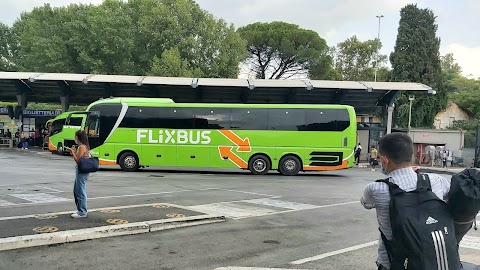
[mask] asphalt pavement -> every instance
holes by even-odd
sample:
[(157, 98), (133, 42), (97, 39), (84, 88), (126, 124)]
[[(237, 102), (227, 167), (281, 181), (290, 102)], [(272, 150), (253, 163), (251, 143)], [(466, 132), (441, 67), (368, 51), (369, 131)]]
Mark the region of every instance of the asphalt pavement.
[[(375, 269), (375, 263), (378, 234), (375, 212), (366, 210), (358, 203), (365, 185), (383, 176), (378, 172), (372, 172), (366, 167), (333, 172), (306, 173), (293, 177), (285, 177), (275, 173), (264, 176), (253, 176), (243, 171), (223, 171), (164, 169), (147, 169), (134, 173), (125, 173), (116, 168), (105, 168), (91, 176), (87, 183), (89, 209), (104, 209), (123, 210), (116, 213), (93, 211), (89, 221), (68, 219), (68, 213), (74, 211), (73, 195), (74, 163), (70, 157), (62, 157), (39, 151), (2, 150), (0, 152), (0, 226), (6, 220), (12, 221), (0, 229), (0, 237), (24, 235), (45, 220), (34, 218), (38, 216), (59, 213), (58, 223), (58, 231), (68, 231), (85, 227), (82, 222), (88, 223), (90, 227), (104, 226), (108, 215), (117, 215), (115, 219), (136, 222), (151, 218), (159, 219), (173, 213), (189, 216), (208, 214), (227, 217), (225, 222), (140, 234), (104, 238), (79, 242), (32, 247), (0, 252), (0, 269), (94, 269), (243, 269), (277, 268), (282, 269)], [(480, 231), (471, 231), (462, 245), (460, 252), (463, 261), (480, 264)], [(172, 205), (172, 209), (155, 209), (152, 205)]]

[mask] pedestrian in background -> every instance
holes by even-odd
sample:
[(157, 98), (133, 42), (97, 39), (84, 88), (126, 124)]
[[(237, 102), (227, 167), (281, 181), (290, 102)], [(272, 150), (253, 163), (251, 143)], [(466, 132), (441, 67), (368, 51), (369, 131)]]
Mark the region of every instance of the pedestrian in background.
[(369, 162), (372, 167), (372, 171), (375, 171), (375, 168), (378, 164), (378, 159), (377, 161), (378, 155), (378, 150), (374, 147), (376, 146), (372, 146), (371, 149)]
[(362, 147), (360, 143), (359, 142), (355, 150), (355, 156), (354, 154), (355, 160), (355, 162), (357, 166), (359, 165), (361, 152), (362, 151)]

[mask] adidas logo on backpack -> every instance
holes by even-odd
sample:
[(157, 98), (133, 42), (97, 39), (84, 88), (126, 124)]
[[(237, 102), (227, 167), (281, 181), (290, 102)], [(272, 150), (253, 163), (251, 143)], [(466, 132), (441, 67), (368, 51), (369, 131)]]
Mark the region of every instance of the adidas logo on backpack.
[(425, 224), (429, 225), (432, 224), (438, 223), (438, 220), (435, 219), (429, 216), (428, 219), (427, 219)]
[(404, 269), (413, 270), (457, 270), (462, 269), (460, 262), (456, 237), (454, 233), (447, 233), (454, 230), (454, 222), (445, 202), (437, 197), (432, 191), (430, 181), (427, 175), (418, 175), (417, 188), (411, 192), (407, 192), (401, 189), (398, 185), (394, 184), (387, 179), (376, 181), (385, 183), (389, 186), (390, 196), (391, 197), (389, 209), (392, 232), (392, 239), (389, 241), (381, 231), (381, 235), (389, 256), (391, 264), (390, 270), (400, 270)]

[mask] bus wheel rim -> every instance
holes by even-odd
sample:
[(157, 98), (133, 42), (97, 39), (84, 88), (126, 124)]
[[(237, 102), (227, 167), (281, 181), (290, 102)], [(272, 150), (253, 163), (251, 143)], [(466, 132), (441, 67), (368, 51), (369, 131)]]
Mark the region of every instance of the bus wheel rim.
[(136, 161), (134, 157), (130, 156), (126, 157), (124, 161), (125, 167), (130, 168), (134, 168), (136, 164)]
[(285, 170), (286, 170), (290, 172), (294, 171), (296, 168), (296, 162), (293, 160), (287, 160), (284, 164), (284, 166)]
[(264, 160), (262, 159), (256, 159), (253, 164), (253, 167), (255, 171), (259, 172), (263, 172), (266, 168), (266, 164)]

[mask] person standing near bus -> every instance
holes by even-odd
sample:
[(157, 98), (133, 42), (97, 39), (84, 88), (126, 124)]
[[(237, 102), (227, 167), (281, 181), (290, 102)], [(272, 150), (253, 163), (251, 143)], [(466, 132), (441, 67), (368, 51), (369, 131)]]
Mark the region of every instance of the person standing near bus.
[(377, 161), (378, 155), (378, 150), (374, 147), (376, 146), (372, 146), (371, 149), (369, 162), (372, 167), (372, 171), (375, 171), (375, 168), (378, 164), (378, 159)]
[[(72, 218), (86, 218), (88, 213), (87, 206), (87, 199), (86, 182), (89, 177), (89, 173), (81, 173), (78, 169), (78, 165), (77, 165), (74, 186), (74, 196), (77, 209), (77, 212), (71, 215)], [(78, 163), (81, 158), (89, 158), (91, 157), (87, 134), (84, 130), (78, 130), (75, 134), (75, 144), (78, 145), (78, 149), (74, 146), (69, 150), (72, 156), (76, 163)]]
[(360, 162), (360, 157), (362, 149), (362, 147), (360, 143), (359, 142), (355, 150), (355, 156), (354, 154), (356, 165), (358, 166)]

